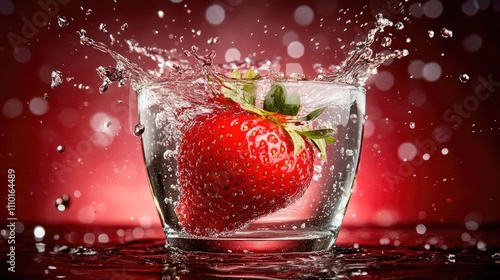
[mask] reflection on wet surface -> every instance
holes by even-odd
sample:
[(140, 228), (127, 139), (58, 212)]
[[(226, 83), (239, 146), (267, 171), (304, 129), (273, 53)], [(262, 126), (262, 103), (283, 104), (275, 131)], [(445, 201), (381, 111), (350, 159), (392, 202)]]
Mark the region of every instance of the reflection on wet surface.
[[(247, 254), (214, 254), (210, 255), (198, 254), (176, 254), (165, 248), (160, 229), (142, 233), (143, 238), (133, 240), (134, 229), (127, 229), (116, 227), (87, 228), (63, 227), (44, 227), (44, 237), (40, 241), (40, 227), (26, 227), (23, 232), (17, 235), (15, 266), (16, 272), (10, 272), (5, 265), (7, 261), (2, 261), (2, 279), (213, 279), (221, 278), (236, 279), (436, 279), (491, 279), (500, 277), (500, 248), (497, 237), (500, 231), (498, 227), (486, 227), (473, 232), (460, 228), (443, 228), (428, 226), (424, 234), (416, 226), (394, 228), (344, 228), (337, 245), (332, 251), (312, 254), (259, 255)], [(2, 258), (5, 259), (7, 241), (2, 239)], [(90, 234), (97, 237), (92, 240)]]

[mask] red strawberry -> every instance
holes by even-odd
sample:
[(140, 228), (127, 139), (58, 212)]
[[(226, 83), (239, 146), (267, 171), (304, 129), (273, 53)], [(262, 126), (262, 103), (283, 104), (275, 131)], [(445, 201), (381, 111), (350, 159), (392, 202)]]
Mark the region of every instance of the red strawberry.
[(234, 79), (222, 83), (221, 93), (232, 102), (236, 102), (240, 106), (228, 106), (228, 110), (217, 110), (211, 115), (198, 118), (188, 127), (178, 147), (178, 159), (177, 174), (181, 192), (179, 203), (175, 210), (180, 223), (188, 233), (199, 236), (214, 236), (228, 234), (247, 225), (254, 220), (288, 206), (302, 196), (311, 181), (313, 171), (314, 155), (313, 144), (324, 157), (326, 145), (335, 142), (331, 134), (334, 129), (324, 129), (310, 130), (307, 126), (325, 110), (320, 108), (302, 117), (297, 117), (300, 107), (300, 95), (296, 93), (288, 95), (285, 88), (279, 84), (274, 84), (266, 95), (262, 109), (256, 107), (256, 85), (253, 80), (260, 78), (252, 70), (243, 75), (237, 70), (229, 76)]
[(311, 180), (313, 171), (313, 147), (308, 141), (300, 153), (295, 154), (293, 141), (285, 130), (271, 121), (255, 114), (243, 111), (230, 110), (216, 115), (198, 123), (186, 132), (179, 148), (178, 167), (178, 176), (182, 194), (176, 212), (180, 222), (188, 233), (203, 236), (211, 236), (231, 232), (244, 226), (256, 219), (287, 206), (303, 195)]

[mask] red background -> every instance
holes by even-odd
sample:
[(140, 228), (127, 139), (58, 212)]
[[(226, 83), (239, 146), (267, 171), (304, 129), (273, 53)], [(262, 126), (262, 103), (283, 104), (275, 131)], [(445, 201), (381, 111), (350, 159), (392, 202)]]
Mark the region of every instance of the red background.
[[(105, 224), (156, 227), (160, 225), (148, 188), (139, 139), (131, 133), (136, 122), (134, 96), (129, 88), (112, 85), (105, 94), (98, 94), (99, 78), (94, 70), (99, 66), (113, 65), (114, 61), (107, 55), (80, 45), (76, 30), (85, 29), (90, 37), (109, 44), (107, 35), (99, 31), (99, 23), (106, 23), (108, 31), (120, 40), (133, 38), (143, 46), (186, 49), (195, 44), (205, 51), (214, 49), (221, 63), (228, 48), (237, 48), (243, 57), (254, 52), (260, 58), (282, 57), (282, 63), (300, 63), (306, 73), (311, 74), (311, 63), (320, 62), (326, 65), (340, 62), (352, 46), (340, 47), (364, 36), (373, 23), (374, 15), (380, 11), (394, 21), (402, 21), (406, 27), (401, 31), (390, 30), (395, 38), (391, 48), (406, 48), (411, 52), (408, 57), (390, 62), (379, 68), (379, 75), (369, 79), (367, 86), (367, 122), (358, 179), (345, 221), (349, 225), (371, 224), (389, 226), (405, 223), (440, 224), (463, 224), (472, 221), (477, 225), (498, 224), (500, 209), (500, 115), (499, 111), (500, 73), (498, 65), (500, 1), (478, 1), (475, 7), (471, 1), (425, 1), (406, 3), (404, 9), (414, 11), (414, 15), (402, 14), (388, 1), (368, 1), (362, 4), (357, 1), (189, 1), (102, 1), (55, 0), (51, 1), (3, 1), (0, 19), (0, 56), (2, 63), (0, 106), (1, 173), (4, 178), (0, 191), (2, 198), (7, 198), (7, 171), (10, 167), (16, 171), (16, 215), (18, 221), (49, 226), (54, 223), (67, 222), (96, 226)], [(291, 31), (306, 50), (299, 59), (289, 56), (282, 36)], [(205, 16), (208, 6), (218, 4), (225, 9), (224, 23), (211, 25)], [(314, 13), (313, 21), (304, 27), (294, 20), (294, 13), (300, 5), (308, 5)], [(60, 87), (50, 89), (50, 72), (56, 69), (63, 73), (65, 80)], [(112, 48), (144, 66), (151, 65), (115, 42)], [(57, 211), (54, 200), (66, 193), (71, 198), (65, 211)], [(68, 26), (59, 28), (55, 14), (64, 16), (69, 22)], [(453, 38), (443, 38), (439, 32), (443, 27), (453, 31)], [(417, 152), (413, 160), (403, 161), (404, 151)], [(437, 64), (441, 72), (435, 82), (432, 70)], [(208, 45), (207, 39), (219, 36), (219, 44)], [(466, 72), (471, 79), (463, 84), (458, 77)], [(53, 16), (40, 3), (51, 3)], [(418, 63), (431, 73), (426, 78)], [(57, 152), (57, 145), (65, 146), (65, 152)], [(27, 21), (41, 26), (25, 27)], [(427, 34), (430, 29), (436, 33), (432, 38)], [(119, 28), (128, 22), (127, 31)], [(159, 9), (164, 12), (163, 18), (158, 15)], [(8, 214), (2, 209), (0, 218)], [(375, 42), (376, 49), (380, 49), (380, 42)], [(44, 101), (44, 92), (51, 96)], [(425, 153), (431, 157), (421, 160)], [(84, 13), (90, 7), (92, 14)], [(368, 28), (360, 24), (369, 22)]]

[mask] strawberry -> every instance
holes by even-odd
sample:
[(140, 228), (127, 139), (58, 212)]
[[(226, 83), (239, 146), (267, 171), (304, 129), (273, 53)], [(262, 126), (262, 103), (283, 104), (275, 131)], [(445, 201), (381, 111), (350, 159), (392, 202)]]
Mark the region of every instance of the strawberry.
[(245, 82), (230, 81), (223, 84), (222, 92), (227, 99), (235, 102), (241, 106), (233, 106), (196, 121), (185, 132), (178, 148), (178, 159), (177, 174), (181, 192), (179, 203), (175, 210), (180, 223), (188, 233), (198, 236), (211, 236), (226, 235), (246, 226), (254, 220), (286, 207), (302, 196), (312, 180), (314, 157), (314, 145), (324, 155), (324, 145), (335, 142), (331, 135), (332, 129), (309, 130), (302, 125), (312, 120), (321, 114), (323, 109), (316, 110), (304, 117), (296, 117), (300, 107), (300, 98), (298, 94), (287, 95), (285, 88), (279, 84), (273, 85), (266, 96), (263, 109), (255, 107), (255, 85), (253, 81), (257, 76), (252, 75), (253, 71), (249, 70), (243, 77), (239, 72), (234, 72), (230, 78), (236, 78)]

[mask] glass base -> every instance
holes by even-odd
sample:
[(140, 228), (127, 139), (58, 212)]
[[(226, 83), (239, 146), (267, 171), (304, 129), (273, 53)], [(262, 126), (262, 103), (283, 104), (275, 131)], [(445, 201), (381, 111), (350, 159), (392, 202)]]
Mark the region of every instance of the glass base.
[(302, 253), (311, 252), (318, 252), (330, 249), (335, 241), (338, 232), (324, 231), (267, 231), (263, 232), (247, 231), (241, 231), (225, 237), (209, 238), (202, 238), (196, 237), (183, 233), (167, 233), (166, 238), (166, 244), (167, 248), (182, 252), (197, 253), (223, 253), (264, 254)]

